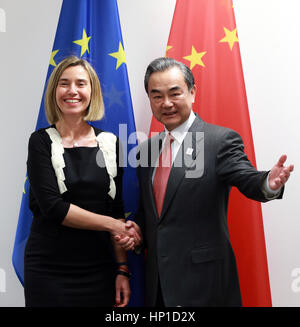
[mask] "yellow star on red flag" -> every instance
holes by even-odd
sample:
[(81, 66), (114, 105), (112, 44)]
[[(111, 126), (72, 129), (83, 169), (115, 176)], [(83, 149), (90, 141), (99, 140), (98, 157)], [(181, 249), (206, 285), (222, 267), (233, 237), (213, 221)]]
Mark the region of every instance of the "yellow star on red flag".
[(190, 67), (191, 71), (193, 69), (195, 65), (199, 65), (203, 67), (205, 67), (204, 62), (203, 64), (202, 58), (206, 53), (206, 51), (202, 52), (197, 52), (193, 45), (192, 47), (192, 51), (191, 55), (183, 57), (185, 59), (189, 61), (190, 61)]
[(218, 42), (227, 42), (230, 48), (231, 51), (233, 47), (235, 43), (235, 42), (239, 42), (237, 35), (237, 30), (236, 28), (231, 31), (225, 27), (224, 26), (225, 37)]
[(166, 47), (165, 56), (166, 58), (167, 56), (167, 52), (172, 48), (174, 47), (169, 45)]

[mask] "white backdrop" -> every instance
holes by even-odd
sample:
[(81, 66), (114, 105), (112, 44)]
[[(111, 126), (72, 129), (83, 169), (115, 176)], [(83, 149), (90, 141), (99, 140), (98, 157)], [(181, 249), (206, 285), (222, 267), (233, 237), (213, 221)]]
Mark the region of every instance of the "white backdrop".
[[(299, 0), (235, 0), (234, 4), (251, 119), (257, 163), (259, 169), (270, 169), (281, 154), (286, 152), (289, 162), (295, 163), (295, 171), (286, 187), (284, 199), (262, 205), (273, 306), (300, 306), (300, 261), (299, 257), (300, 243), (300, 203), (297, 197), (300, 193), (298, 168), (300, 164), (299, 146), (300, 96), (299, 36), (300, 24), (298, 17), (300, 6)], [(50, 56), (55, 34), (62, 0), (0, 0), (0, 99), (1, 121), (0, 137), (2, 146), (1, 150), (0, 171), (0, 306), (24, 306), (23, 290), (14, 272), (11, 262), (12, 251), (26, 169), (27, 145), (28, 137), (35, 127)], [(176, 0), (118, 0), (119, 9), (137, 130), (148, 133), (152, 114), (143, 87), (143, 76), (147, 65), (152, 59), (164, 55)]]

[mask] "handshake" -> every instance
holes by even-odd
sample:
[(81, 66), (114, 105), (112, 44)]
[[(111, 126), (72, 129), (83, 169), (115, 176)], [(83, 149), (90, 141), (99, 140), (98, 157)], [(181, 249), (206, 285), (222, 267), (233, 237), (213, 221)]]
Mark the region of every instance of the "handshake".
[(119, 234), (118, 233), (114, 233), (113, 237), (117, 244), (127, 251), (129, 250), (133, 250), (137, 247), (142, 243), (142, 236), (141, 231), (138, 225), (134, 222), (130, 220), (128, 220), (125, 224), (124, 222), (125, 232), (123, 229), (123, 232)]

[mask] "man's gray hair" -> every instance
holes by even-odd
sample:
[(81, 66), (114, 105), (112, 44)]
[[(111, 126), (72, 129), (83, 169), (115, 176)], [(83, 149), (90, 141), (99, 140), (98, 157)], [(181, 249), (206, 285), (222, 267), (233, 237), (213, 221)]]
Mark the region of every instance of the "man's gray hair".
[(182, 73), (184, 77), (184, 79), (189, 91), (191, 90), (194, 85), (194, 77), (192, 71), (184, 64), (174, 59), (165, 57), (161, 57), (154, 60), (148, 65), (145, 75), (144, 82), (145, 89), (148, 95), (148, 85), (149, 79), (152, 73), (159, 72), (163, 72), (169, 69), (174, 67), (178, 67)]

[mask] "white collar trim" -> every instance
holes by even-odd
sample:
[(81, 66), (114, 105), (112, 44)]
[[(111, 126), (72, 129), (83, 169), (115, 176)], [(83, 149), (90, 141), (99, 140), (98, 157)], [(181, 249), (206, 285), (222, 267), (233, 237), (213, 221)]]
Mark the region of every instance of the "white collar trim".
[(67, 190), (66, 186), (64, 182), (65, 180), (65, 176), (63, 170), (65, 166), (64, 158), (63, 157), (64, 149), (62, 144), (60, 135), (56, 129), (51, 127), (52, 128), (45, 129), (48, 134), (52, 142), (51, 147), (51, 160), (57, 179), (59, 190), (61, 194), (62, 194), (67, 191)]
[(114, 200), (116, 193), (116, 188), (115, 184), (114, 179), (117, 175), (117, 167), (116, 160), (117, 162), (116, 153), (116, 143), (117, 139), (115, 135), (111, 133), (107, 132), (101, 132), (96, 138), (100, 149), (101, 149), (104, 157), (105, 165), (107, 171), (110, 179), (110, 189), (108, 193)]
[[(107, 132), (102, 132), (96, 137), (99, 147), (103, 154), (106, 169), (108, 173), (110, 180), (110, 186), (108, 194), (114, 199), (116, 194), (116, 188), (115, 184), (114, 179), (117, 175), (116, 152), (116, 143), (117, 139), (115, 135), (111, 133)], [(65, 166), (64, 158), (63, 157), (64, 149), (60, 135), (56, 128), (51, 127), (46, 129), (46, 133), (47, 132), (52, 142), (51, 147), (51, 160), (57, 179), (59, 190), (61, 194), (67, 191), (67, 188), (65, 184), (65, 176), (63, 170)]]

